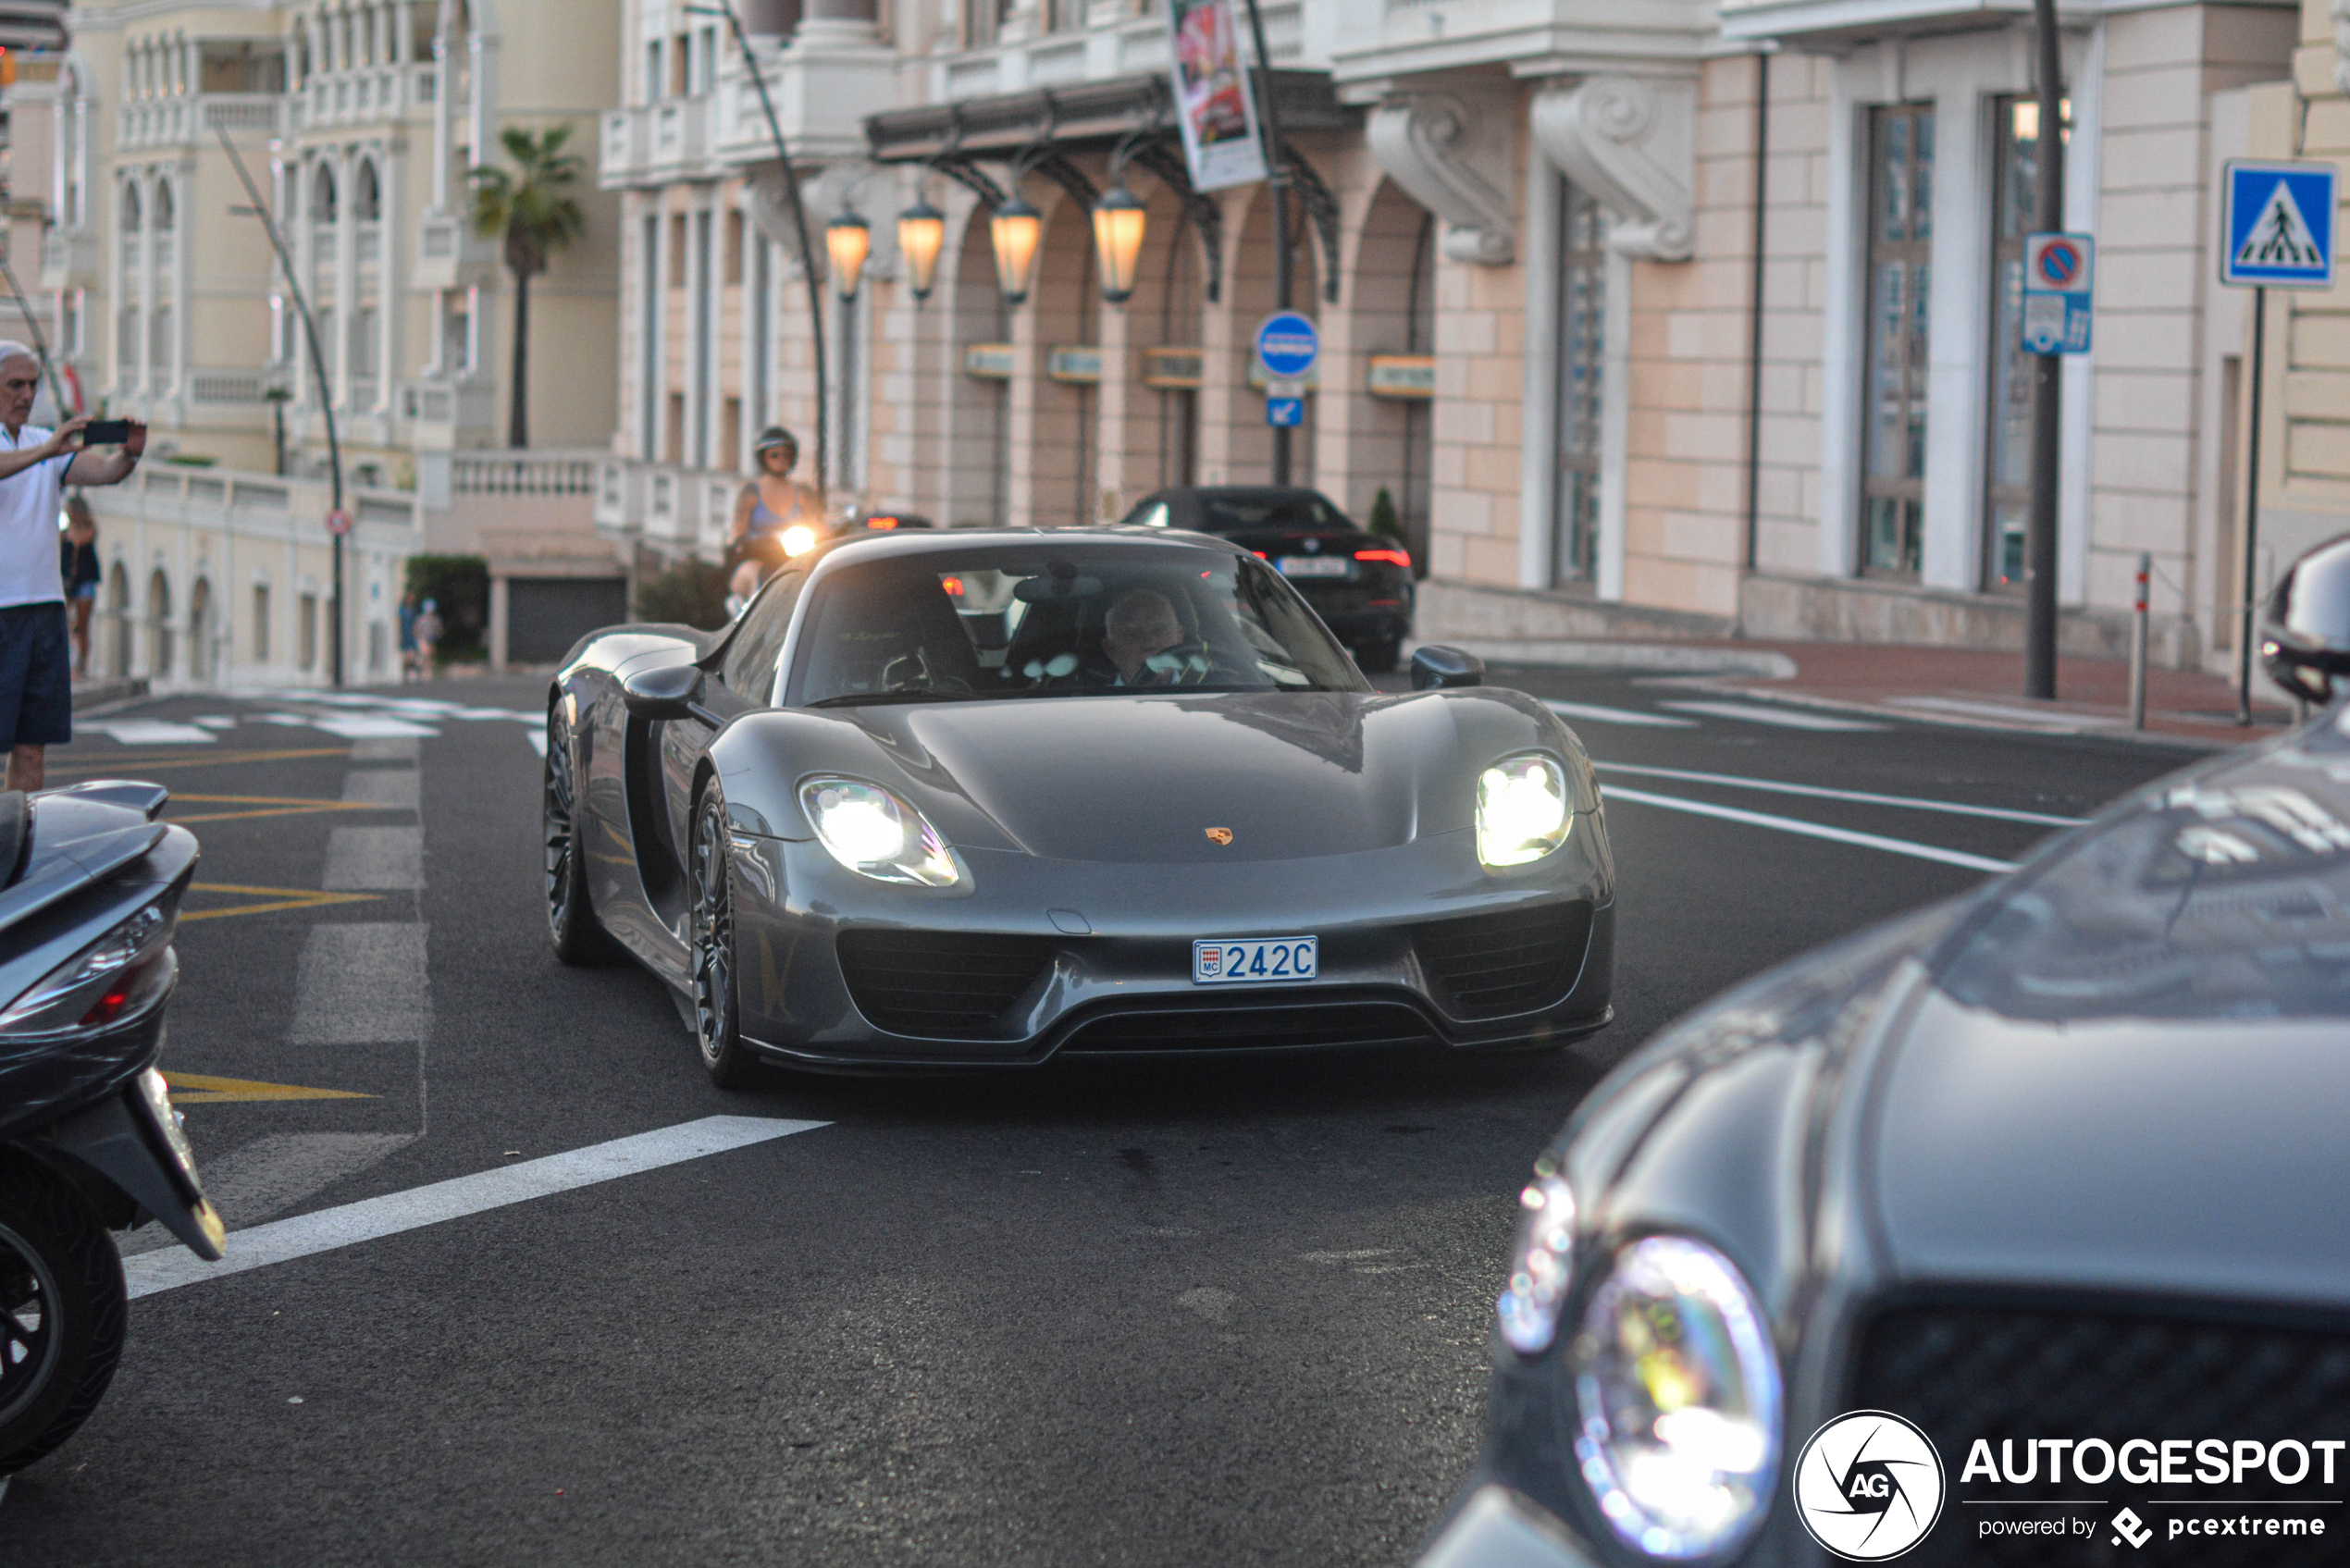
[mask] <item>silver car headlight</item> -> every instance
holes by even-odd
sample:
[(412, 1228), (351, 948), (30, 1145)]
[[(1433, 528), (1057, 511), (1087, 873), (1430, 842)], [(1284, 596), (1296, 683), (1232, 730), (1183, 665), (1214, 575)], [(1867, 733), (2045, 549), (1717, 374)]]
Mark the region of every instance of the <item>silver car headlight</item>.
[(878, 785), (843, 778), (814, 778), (802, 784), (799, 794), (801, 805), (824, 848), (845, 868), (880, 882), (940, 889), (958, 885), (963, 874), (940, 834), (918, 809)]
[(1779, 1465), (1782, 1377), (1763, 1310), (1734, 1265), (1712, 1246), (1682, 1237), (1652, 1236), (1625, 1246), (1588, 1299), (1571, 1352), (1577, 1412), (1577, 1462), (1599, 1510), (1621, 1542), (1648, 1556), (1672, 1562), (1730, 1557), (1751, 1538), (1767, 1513)]
[(1478, 782), (1476, 820), (1478, 858), (1487, 868), (1504, 868), (1533, 862), (1552, 854), (1565, 842), (1572, 829), (1574, 814), (1565, 772), (1555, 759), (1539, 752), (1509, 758), (1485, 770)]
[(1524, 1355), (1538, 1355), (1553, 1342), (1565, 1298), (1571, 1284), (1576, 1204), (1573, 1191), (1547, 1155), (1536, 1167), (1536, 1179), (1523, 1190), (1520, 1199), (1522, 1216), (1507, 1285), (1497, 1303), (1498, 1329), (1504, 1342)]

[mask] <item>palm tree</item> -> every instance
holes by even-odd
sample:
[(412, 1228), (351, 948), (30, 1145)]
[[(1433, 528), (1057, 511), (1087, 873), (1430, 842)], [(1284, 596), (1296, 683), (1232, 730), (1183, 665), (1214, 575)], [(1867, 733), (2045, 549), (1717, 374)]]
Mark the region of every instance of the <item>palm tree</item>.
[(537, 133), (519, 126), (505, 129), (500, 137), (515, 172), (494, 167), (477, 167), (467, 173), (473, 191), (471, 217), (478, 235), (502, 241), (504, 260), (516, 281), (509, 445), (516, 450), (527, 447), (527, 368), (530, 279), (548, 270), (550, 257), (580, 238), (588, 226), (585, 212), (570, 192), (584, 170), (583, 160), (562, 150), (571, 135), (571, 126), (560, 125)]

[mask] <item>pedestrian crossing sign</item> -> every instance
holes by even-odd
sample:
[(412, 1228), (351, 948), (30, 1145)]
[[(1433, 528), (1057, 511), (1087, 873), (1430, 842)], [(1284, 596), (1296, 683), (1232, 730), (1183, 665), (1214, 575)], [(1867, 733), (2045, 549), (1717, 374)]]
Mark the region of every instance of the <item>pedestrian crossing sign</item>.
[(2231, 161), (2226, 167), (2221, 282), (2231, 286), (2311, 289), (2327, 289), (2332, 286), (2335, 234), (2336, 169), (2331, 164)]

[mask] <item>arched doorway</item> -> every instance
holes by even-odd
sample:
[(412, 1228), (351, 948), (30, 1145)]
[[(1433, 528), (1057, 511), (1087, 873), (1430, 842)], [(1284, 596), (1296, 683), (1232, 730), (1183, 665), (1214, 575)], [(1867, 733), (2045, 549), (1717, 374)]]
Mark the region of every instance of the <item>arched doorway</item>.
[[(1187, 209), (1179, 208), (1161, 273), (1157, 339), (1161, 347), (1199, 351), (1202, 340), (1204, 289), (1199, 236)], [(1198, 451), (1198, 385), (1173, 385), (1170, 378), (1156, 390), (1159, 456), (1158, 482), (1161, 488), (1187, 487), (1196, 483)]]
[(1048, 212), (1026, 309), (1031, 314), (1039, 377), (1033, 391), (1033, 424), (1026, 453), (1030, 463), (1029, 522), (1039, 526), (1081, 525), (1095, 520), (1098, 447), (1095, 386), (1055, 368), (1055, 350), (1098, 344), (1100, 301), (1095, 268), (1091, 214), (1080, 202), (1063, 195)]
[(196, 683), (209, 683), (215, 678), (214, 657), (213, 596), (208, 579), (200, 577), (192, 588), (188, 614), (189, 675)]
[(127, 569), (118, 559), (112, 566), (108, 579), (106, 606), (108, 620), (106, 673), (118, 678), (132, 674), (135, 655), (134, 639), (134, 623)]
[[(1434, 351), (1435, 217), (1391, 181), (1383, 182), (1366, 214), (1355, 250), (1350, 309), (1362, 354), (1430, 356)], [(1429, 514), (1433, 449), (1431, 400), (1420, 396), (1391, 395), (1411, 389), (1391, 379), (1381, 395), (1364, 390), (1352, 407), (1355, 419), (1367, 426), (1370, 439), (1354, 443), (1355, 462), (1339, 499), (1367, 525), (1379, 491), (1387, 492), (1416, 564), (1426, 565), (1429, 545)]]
[(174, 652), (169, 583), (165, 574), (159, 567), (152, 575), (148, 592), (147, 621), (149, 635), (149, 652), (148, 668), (151, 677), (159, 680), (167, 679), (173, 672)]

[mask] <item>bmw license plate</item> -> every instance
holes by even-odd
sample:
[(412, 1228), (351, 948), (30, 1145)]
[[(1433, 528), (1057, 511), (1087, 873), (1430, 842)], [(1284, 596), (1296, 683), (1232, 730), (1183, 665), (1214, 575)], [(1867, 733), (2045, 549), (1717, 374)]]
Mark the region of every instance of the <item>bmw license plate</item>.
[(1317, 938), (1310, 936), (1270, 939), (1223, 939), (1194, 942), (1194, 983), (1248, 983), (1314, 980), (1317, 972)]
[(1349, 574), (1350, 563), (1344, 556), (1285, 556), (1278, 559), (1276, 565), (1282, 574), (1289, 577), (1328, 577), (1343, 578)]

